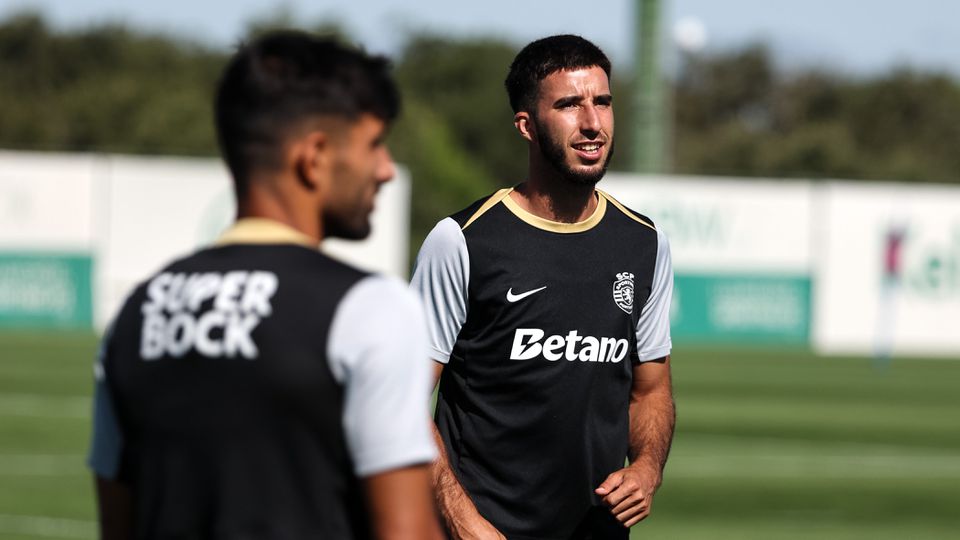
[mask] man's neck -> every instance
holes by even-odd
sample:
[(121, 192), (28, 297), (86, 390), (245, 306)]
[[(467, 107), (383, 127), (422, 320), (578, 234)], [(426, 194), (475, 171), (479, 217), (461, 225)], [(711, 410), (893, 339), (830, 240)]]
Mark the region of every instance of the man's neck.
[(532, 214), (548, 220), (563, 223), (576, 223), (588, 219), (596, 210), (598, 202), (593, 185), (578, 184), (559, 175), (556, 171), (531, 166), (529, 179), (516, 187), (511, 196), (523, 209)]
[(318, 243), (323, 240), (323, 229), (319, 214), (315, 209), (304, 205), (304, 199), (286, 195), (280, 190), (275, 188), (278, 184), (270, 182), (258, 182), (250, 181), (248, 185), (248, 191), (242, 201), (238, 201), (237, 212), (237, 220), (248, 218), (265, 218), (281, 223), (313, 239)]

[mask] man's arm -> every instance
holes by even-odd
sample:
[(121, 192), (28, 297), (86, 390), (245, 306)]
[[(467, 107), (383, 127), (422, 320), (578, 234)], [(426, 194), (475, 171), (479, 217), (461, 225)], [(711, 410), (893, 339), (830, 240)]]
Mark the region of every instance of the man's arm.
[(373, 531), (376, 538), (383, 540), (439, 540), (443, 537), (435, 516), (433, 498), (431, 490), (429, 465), (425, 464), (386, 471), (363, 479), (373, 524)]
[[(423, 300), (427, 308), (427, 326), (431, 358), (448, 359), (467, 316), (469, 272), (469, 255), (460, 225), (451, 218), (445, 218), (438, 223), (426, 238), (419, 252), (410, 286)], [(432, 467), (433, 485), (439, 508), (448, 530), (455, 539), (498, 539), (503, 537), (490, 523), (481, 516), (451, 469), (445, 447), (435, 424), (431, 422), (434, 440), (438, 449), (438, 456)], [(434, 366), (434, 389), (439, 380), (444, 364), (439, 361), (430, 361)]]
[(634, 368), (629, 410), (630, 427), (629, 444), (629, 455), (630, 465), (609, 475), (596, 491), (610, 508), (612, 513), (625, 527), (629, 527), (646, 518), (649, 514), (655, 492), (661, 483), (663, 470), (668, 456), (674, 431), (675, 413), (668, 356), (663, 358), (637, 364)]
[(370, 276), (358, 282), (343, 296), (331, 322), (327, 344), (327, 355), (333, 377), (343, 385), (343, 431), (356, 474), (362, 480), (375, 537), (386, 539), (440, 539), (440, 529), (430, 484), (430, 464), (437, 455), (430, 433), (429, 404), (431, 370), (426, 361), (426, 335), (422, 304), (400, 281), (380, 276)]
[(100, 534), (101, 540), (125, 540), (133, 537), (134, 527), (134, 512), (132, 492), (129, 486), (119, 479), (121, 456), (123, 451), (124, 439), (107, 379), (106, 368), (108, 352), (112, 338), (112, 324), (107, 329), (101, 341), (93, 371), (95, 381), (93, 403), (91, 446), (88, 461), (94, 476)]
[[(433, 424), (433, 434), (438, 450), (438, 456), (432, 467), (433, 488), (441, 514), (452, 537), (457, 540), (505, 539), (503, 535), (481, 515), (450, 467), (446, 449), (435, 424)], [(435, 386), (442, 373), (443, 364), (435, 361)]]
[(101, 540), (126, 540), (133, 537), (133, 509), (132, 496), (129, 488), (124, 484), (95, 475), (96, 491), (98, 506), (98, 516)]

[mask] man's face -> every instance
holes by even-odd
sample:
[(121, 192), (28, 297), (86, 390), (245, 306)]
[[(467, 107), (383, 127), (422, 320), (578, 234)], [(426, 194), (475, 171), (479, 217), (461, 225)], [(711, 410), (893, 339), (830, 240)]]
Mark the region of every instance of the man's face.
[(534, 127), (536, 141), (544, 158), (564, 177), (578, 184), (594, 185), (603, 177), (613, 153), (614, 116), (608, 78), (602, 68), (595, 66), (575, 70), (554, 72), (541, 81), (536, 107), (531, 117)]
[(347, 125), (346, 131), (334, 140), (331, 183), (328, 192), (324, 194), (323, 211), (324, 236), (351, 239), (362, 239), (368, 236), (371, 229), (369, 217), (374, 207), (374, 200), (380, 185), (392, 179), (395, 173), (395, 166), (385, 142), (387, 125), (374, 115), (364, 114), (356, 121)]

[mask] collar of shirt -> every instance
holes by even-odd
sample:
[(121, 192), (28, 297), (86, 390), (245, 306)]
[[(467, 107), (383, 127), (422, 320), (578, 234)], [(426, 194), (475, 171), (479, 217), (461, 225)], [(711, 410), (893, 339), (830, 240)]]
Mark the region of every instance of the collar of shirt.
[(285, 224), (266, 218), (243, 218), (235, 222), (216, 240), (215, 245), (244, 244), (295, 244), (319, 250), (319, 243), (310, 237)]

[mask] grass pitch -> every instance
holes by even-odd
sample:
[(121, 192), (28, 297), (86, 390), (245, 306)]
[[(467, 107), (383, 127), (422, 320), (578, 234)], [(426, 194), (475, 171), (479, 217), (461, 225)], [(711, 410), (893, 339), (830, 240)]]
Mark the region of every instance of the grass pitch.
[[(632, 538), (689, 539), (921, 539), (957, 538), (960, 524), (960, 361), (895, 359), (890, 367), (875, 367), (869, 359), (820, 358), (799, 350), (681, 347), (674, 350), (674, 381), (678, 412), (677, 432), (663, 487), (657, 495), (651, 517), (634, 528)], [(83, 463), (88, 442), (92, 364), (97, 340), (90, 334), (0, 332), (0, 537), (5, 540), (95, 538), (92, 482)]]
[(634, 529), (633, 538), (787, 539), (812, 538), (850, 539), (955, 538), (960, 530), (960, 516), (955, 510), (960, 502), (960, 361), (897, 359), (888, 367), (877, 367), (868, 359), (819, 358), (802, 351), (693, 349), (678, 347), (674, 354), (674, 374), (678, 421), (673, 451), (650, 519)]

